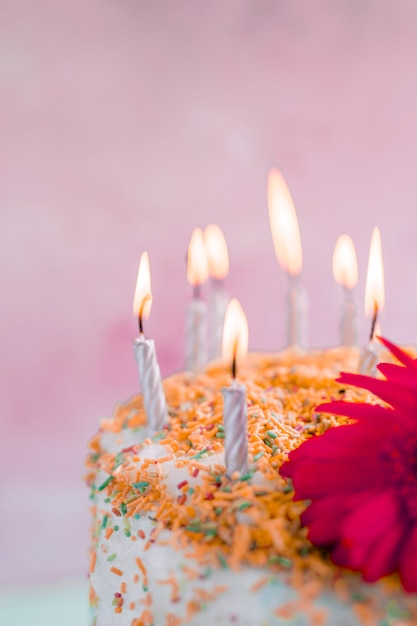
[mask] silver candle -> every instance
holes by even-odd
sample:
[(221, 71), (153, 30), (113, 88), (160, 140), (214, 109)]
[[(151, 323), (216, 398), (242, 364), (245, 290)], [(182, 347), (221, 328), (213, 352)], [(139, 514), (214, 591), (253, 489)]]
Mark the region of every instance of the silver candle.
[(380, 233), (378, 227), (375, 227), (372, 234), (370, 248), (366, 281), (365, 292), (365, 316), (372, 316), (371, 328), (368, 342), (361, 350), (358, 369), (360, 373), (375, 376), (377, 372), (377, 365), (380, 359), (380, 347), (375, 341), (375, 331), (379, 314), (381, 313), (384, 303), (384, 274), (382, 249)]
[(299, 346), (305, 343), (305, 334), (307, 301), (305, 293), (299, 281), (303, 263), (301, 240), (300, 235), (297, 216), (290, 192), (282, 174), (276, 168), (271, 168), (268, 177), (268, 207), (271, 231), (276, 256), (281, 269), (287, 274), (289, 281), (288, 297), (287, 346)]
[(210, 224), (205, 228), (204, 235), (204, 239), (207, 255), (208, 265), (210, 277), (210, 289), (208, 295), (208, 317), (209, 339), (209, 360), (219, 359), (222, 354), (222, 340), (224, 323), (226, 310), (230, 297), (224, 286), (224, 281), (229, 271), (229, 256), (226, 241), (223, 232), (217, 224)]
[(352, 239), (347, 234), (342, 234), (338, 239), (336, 243), (333, 255), (333, 274), (336, 282), (343, 288), (344, 296), (341, 308), (340, 329), (340, 344), (346, 346), (352, 346), (357, 344), (357, 337), (358, 333), (357, 324), (357, 309), (354, 297), (354, 289), (357, 283), (358, 275), (358, 268), (356, 252)]
[(133, 346), (138, 369), (140, 382), (149, 429), (154, 432), (162, 429), (168, 420), (166, 401), (162, 383), (159, 365), (157, 360), (154, 341), (145, 337), (143, 330), (143, 320), (149, 316), (152, 303), (152, 297), (149, 256), (145, 251), (141, 256), (137, 277), (133, 307), (134, 313), (139, 323), (139, 336), (133, 341)]
[(305, 291), (297, 279), (289, 276), (289, 287), (287, 295), (288, 302), (287, 319), (287, 345), (290, 347), (305, 346), (306, 340), (307, 300)]
[(149, 427), (151, 431), (159, 431), (168, 423), (168, 417), (165, 394), (163, 389), (159, 365), (157, 360), (154, 340), (148, 339), (142, 334), (137, 337), (133, 342), (133, 346), (138, 369), (142, 392), (144, 405)]
[(234, 380), (231, 386), (222, 389), (224, 401), (223, 418), (225, 437), (225, 460), (227, 471), (229, 478), (234, 472), (238, 472), (242, 475), (247, 473), (248, 465), (247, 417), (246, 387), (238, 383)]
[(211, 279), (211, 288), (208, 299), (209, 338), (209, 360), (219, 359), (222, 354), (222, 340), (225, 315), (228, 303), (230, 299), (228, 292), (225, 289), (222, 281), (218, 279)]
[(340, 323), (340, 342), (342, 346), (352, 346), (357, 345), (358, 336), (357, 323), (357, 307), (351, 292), (345, 290), (344, 299), (342, 305)]
[(193, 374), (197, 374), (203, 369), (207, 362), (207, 304), (202, 300), (201, 293), (201, 286), (207, 281), (208, 275), (208, 265), (202, 229), (196, 228), (193, 232), (188, 248), (187, 261), (187, 278), (189, 283), (193, 288), (193, 299), (187, 308), (186, 321), (185, 369)]
[(185, 366), (186, 371), (193, 373), (195, 375), (202, 371), (206, 364), (208, 359), (207, 354), (207, 304), (196, 295), (188, 305), (186, 317), (186, 343)]
[(247, 415), (246, 386), (236, 383), (237, 362), (246, 355), (248, 343), (248, 328), (246, 316), (237, 300), (232, 298), (226, 312), (223, 339), (223, 357), (225, 361), (231, 363), (231, 370), (233, 381), (230, 387), (222, 389), (224, 401), (223, 418), (225, 437), (225, 459), (227, 474), (230, 478), (235, 471), (244, 474), (248, 471)]

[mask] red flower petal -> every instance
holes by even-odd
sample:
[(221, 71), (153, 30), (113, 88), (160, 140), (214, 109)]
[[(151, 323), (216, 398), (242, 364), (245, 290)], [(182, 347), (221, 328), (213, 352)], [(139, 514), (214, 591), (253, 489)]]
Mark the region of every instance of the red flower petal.
[(367, 491), (353, 494), (347, 498), (341, 499), (339, 494), (328, 496), (315, 500), (306, 510), (301, 517), (302, 524), (309, 527), (308, 537), (313, 544), (320, 546), (330, 546), (340, 539), (342, 526), (347, 514), (368, 500), (372, 492)]
[(292, 478), (297, 500), (308, 500), (322, 497), (335, 492), (339, 493), (341, 498), (347, 494), (354, 493), (372, 487), (377, 489), (385, 484), (390, 475), (379, 462), (371, 463), (366, 459), (363, 465), (350, 464), (343, 460), (333, 463), (321, 463), (305, 461), (296, 465), (292, 474)]
[(374, 542), (368, 554), (363, 572), (363, 579), (368, 582), (373, 582), (392, 573), (397, 569), (399, 556), (407, 528), (406, 522), (398, 513), (397, 516), (387, 533)]
[(324, 403), (316, 407), (315, 411), (329, 413), (336, 415), (344, 416), (359, 420), (373, 421), (379, 425), (384, 421), (387, 425), (391, 424), (393, 419), (395, 419), (396, 411), (395, 409), (388, 409), (379, 405), (375, 405), (361, 404), (353, 402), (333, 401), (334, 402)]
[(417, 592), (417, 526), (415, 523), (410, 535), (404, 542), (399, 565), (399, 572), (401, 580), (405, 590), (408, 592), (413, 593)]
[(417, 374), (417, 360), (412, 358), (411, 356), (402, 349), (391, 342), (385, 338), (377, 336), (378, 340), (389, 349), (392, 354), (402, 363), (408, 368), (412, 370), (414, 369)]
[[(378, 448), (387, 438), (391, 437), (392, 421), (388, 422), (389, 431), (381, 421), (379, 425), (379, 430), (375, 431), (373, 424), (360, 423), (352, 425), (346, 425), (330, 429), (319, 437), (312, 438), (304, 442), (301, 446), (290, 453), (288, 462), (283, 464), (281, 471), (281, 475), (292, 477), (294, 470), (298, 464), (307, 460), (317, 462), (346, 460), (345, 462), (366, 462), (375, 459), (380, 463)], [(370, 439), (375, 443), (370, 447)]]
[(377, 366), (378, 370), (385, 376), (388, 381), (393, 382), (398, 385), (406, 387), (417, 388), (417, 381), (415, 372), (406, 368), (402, 366), (390, 363), (379, 363)]
[(389, 404), (394, 407), (403, 408), (414, 411), (417, 411), (417, 395), (414, 389), (407, 388), (395, 384), (389, 381), (374, 378), (358, 374), (346, 373), (342, 372), (337, 382), (351, 385), (365, 389), (371, 392)]
[[(399, 546), (399, 533), (395, 532), (398, 512), (398, 504), (392, 492), (388, 491), (374, 494), (358, 506), (344, 519), (341, 530), (341, 536), (335, 549), (332, 553), (332, 558), (338, 565), (363, 572), (364, 577), (370, 574), (376, 580), (393, 571)], [(379, 561), (371, 562), (370, 557), (375, 549), (383, 546), (385, 541), (386, 543), (379, 556)]]

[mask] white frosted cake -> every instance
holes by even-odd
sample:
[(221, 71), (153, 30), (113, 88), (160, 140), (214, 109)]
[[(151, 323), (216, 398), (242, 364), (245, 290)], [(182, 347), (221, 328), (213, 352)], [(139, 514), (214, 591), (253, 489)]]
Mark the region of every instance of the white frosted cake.
[(197, 379), (185, 374), (174, 375), (163, 382), (169, 410), (169, 425), (149, 439), (141, 395), (117, 406), (112, 418), (102, 420), (98, 434), (90, 442), (87, 480), (91, 488), (93, 522), (90, 568), (92, 619), (94, 626), (205, 626), (213, 624), (236, 626), (311, 625), (354, 626), (362, 624), (385, 626), (410, 626), (417, 623), (416, 594), (405, 594), (395, 575), (374, 584), (365, 584), (359, 575), (333, 566), (326, 552), (311, 545), (299, 518), (307, 503), (293, 501), (292, 483), (278, 474), (289, 453), (307, 439), (318, 436), (331, 427), (348, 422), (348, 418), (316, 413), (315, 406), (338, 397), (353, 402), (376, 402), (371, 393), (333, 382), (341, 370), (355, 371), (358, 361), (357, 349), (339, 349), (303, 354), (288, 351), (277, 355), (251, 354), (240, 369), (238, 379), (247, 386), (249, 470), (246, 474), (227, 477), (225, 466), (222, 387), (230, 385), (230, 374), (223, 365), (212, 365)]

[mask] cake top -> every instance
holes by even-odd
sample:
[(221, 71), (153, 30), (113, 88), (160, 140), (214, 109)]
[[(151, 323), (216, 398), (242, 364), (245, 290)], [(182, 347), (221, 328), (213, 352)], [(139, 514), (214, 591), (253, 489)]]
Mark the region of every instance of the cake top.
[[(87, 464), (91, 471), (88, 479), (94, 481), (97, 469), (104, 470), (109, 477), (94, 488), (106, 494), (114, 513), (124, 518), (125, 534), (129, 536), (129, 520), (146, 512), (156, 524), (148, 540), (149, 547), (167, 527), (171, 532), (171, 545), (187, 550), (187, 555), (205, 566), (238, 569), (244, 564), (265, 568), (265, 572), (284, 574), (307, 601), (329, 585), (340, 595), (358, 594), (350, 586), (350, 576), (340, 577), (340, 572), (322, 551), (311, 545), (299, 520), (307, 503), (293, 501), (292, 483), (279, 476), (279, 468), (287, 460), (289, 452), (306, 440), (349, 421), (346, 417), (320, 414), (314, 408), (326, 401), (343, 398), (347, 401), (377, 403), (372, 393), (337, 384), (334, 380), (341, 370), (355, 371), (358, 361), (358, 349), (337, 348), (325, 351), (304, 353), (289, 351), (278, 354), (251, 354), (239, 370), (238, 379), (247, 387), (249, 469), (247, 474), (227, 477), (224, 456), (223, 400), (221, 388), (230, 384), (230, 374), (224, 365), (214, 363), (200, 377), (192, 378), (186, 374), (176, 374), (163, 381), (171, 420), (166, 428), (151, 438), (144, 438), (146, 420), (141, 395), (117, 406), (112, 418), (102, 420), (100, 432), (90, 443), (91, 452)], [(392, 577), (386, 581), (386, 591), (395, 594), (399, 587), (398, 581)]]

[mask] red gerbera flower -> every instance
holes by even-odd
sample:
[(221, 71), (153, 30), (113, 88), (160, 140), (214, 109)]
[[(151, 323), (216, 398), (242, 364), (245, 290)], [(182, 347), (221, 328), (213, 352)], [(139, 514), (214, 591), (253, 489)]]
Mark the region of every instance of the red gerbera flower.
[(309, 539), (316, 545), (329, 548), (333, 563), (361, 572), (365, 581), (372, 582), (398, 571), (405, 591), (417, 593), (417, 362), (398, 347), (384, 339), (379, 339), (403, 365), (383, 363), (377, 365), (385, 380), (343, 372), (336, 381), (368, 390), (384, 401), (384, 405), (335, 401), (318, 406), (317, 411), (350, 417), (354, 423), (330, 429), (321, 436), (307, 440), (289, 455), (289, 459), (281, 468), (282, 475), (292, 478), (296, 499), (312, 501), (300, 519), (309, 529)]

